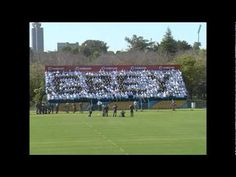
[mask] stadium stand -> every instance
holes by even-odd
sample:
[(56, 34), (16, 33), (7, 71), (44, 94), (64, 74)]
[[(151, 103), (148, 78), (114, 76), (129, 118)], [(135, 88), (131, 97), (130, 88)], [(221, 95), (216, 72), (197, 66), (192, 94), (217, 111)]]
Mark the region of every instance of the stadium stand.
[[(110, 102), (127, 101), (118, 105), (122, 108), (131, 103), (129, 101), (144, 99), (153, 100), (187, 99), (187, 91), (178, 65), (169, 65), (147, 66), (138, 66), (126, 65), (124, 66), (46, 66), (45, 71), (45, 77), (47, 100), (52, 103), (81, 102), (86, 102), (93, 101), (94, 104), (99, 100), (103, 102), (109, 102), (111, 106), (113, 104)], [(160, 102), (158, 106), (153, 101), (152, 106), (154, 107), (161, 107)]]

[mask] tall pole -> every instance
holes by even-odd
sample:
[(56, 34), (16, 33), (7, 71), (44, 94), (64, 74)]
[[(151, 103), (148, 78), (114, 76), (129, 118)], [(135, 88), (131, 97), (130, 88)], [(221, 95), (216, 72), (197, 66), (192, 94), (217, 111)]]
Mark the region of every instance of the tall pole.
[(199, 35), (201, 27), (201, 26), (200, 24), (198, 31), (198, 44), (199, 42)]
[(198, 44), (199, 42), (199, 29), (198, 31)]
[(38, 53), (38, 26), (36, 25), (35, 31), (36, 35), (35, 39), (36, 45), (36, 50)]

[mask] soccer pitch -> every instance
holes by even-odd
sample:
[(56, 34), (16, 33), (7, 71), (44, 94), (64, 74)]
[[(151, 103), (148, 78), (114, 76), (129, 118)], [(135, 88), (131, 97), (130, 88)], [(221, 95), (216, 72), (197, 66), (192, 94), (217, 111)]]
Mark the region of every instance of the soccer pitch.
[(148, 154), (163, 155), (206, 155), (206, 109), (196, 109), (192, 111), (188, 109), (184, 110), (177, 109), (176, 111), (168, 110), (145, 110), (142, 112), (134, 112), (134, 117), (130, 117), (129, 111), (126, 111), (126, 117), (112, 117), (112, 111), (109, 112), (109, 117), (102, 117), (101, 112), (95, 111), (92, 113), (92, 117), (88, 117), (88, 112), (81, 113), (77, 112), (75, 114), (71, 112), (67, 113), (36, 115), (35, 112), (30, 112), (30, 155), (37, 155), (50, 154), (55, 155), (59, 154), (64, 155), (107, 155), (111, 154), (134, 155)]

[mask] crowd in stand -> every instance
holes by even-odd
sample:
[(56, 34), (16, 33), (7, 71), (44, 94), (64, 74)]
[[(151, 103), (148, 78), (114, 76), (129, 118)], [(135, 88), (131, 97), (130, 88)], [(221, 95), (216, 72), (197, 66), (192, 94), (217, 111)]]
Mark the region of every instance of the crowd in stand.
[(182, 75), (180, 71), (176, 69), (172, 69), (168, 70), (153, 70), (131, 71), (107, 71), (91, 72), (69, 71), (45, 71), (46, 86), (47, 100), (59, 100), (94, 99), (114, 99), (118, 100), (132, 98), (132, 99), (143, 98), (166, 98), (171, 97), (180, 98), (184, 98), (188, 95), (183, 80)]

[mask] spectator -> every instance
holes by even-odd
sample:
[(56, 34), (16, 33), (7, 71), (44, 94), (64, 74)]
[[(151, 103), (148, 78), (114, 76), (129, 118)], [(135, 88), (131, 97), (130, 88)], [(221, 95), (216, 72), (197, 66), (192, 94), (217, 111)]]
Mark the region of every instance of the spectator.
[(175, 69), (167, 70), (154, 70), (150, 71), (146, 70), (140, 71), (115, 71), (109, 72), (101, 71), (93, 73), (91, 72), (86, 72), (72, 71), (68, 72), (60, 71), (50, 71), (45, 72), (46, 86), (46, 91), (48, 100), (64, 100), (87, 99), (95, 98), (104, 99), (124, 99), (131, 98), (136, 99), (141, 97), (144, 98), (167, 98), (171, 95), (174, 97), (184, 98), (187, 94), (185, 86), (182, 77), (180, 70)]

